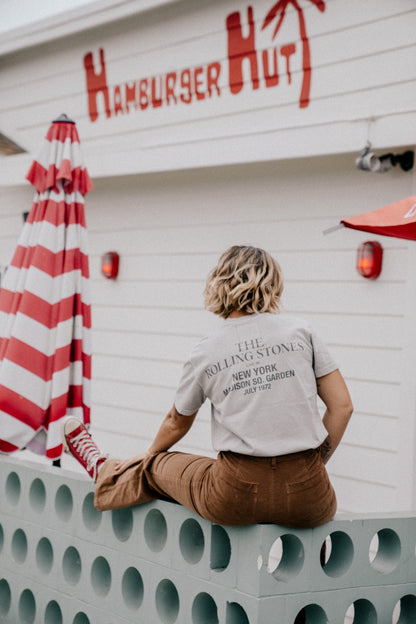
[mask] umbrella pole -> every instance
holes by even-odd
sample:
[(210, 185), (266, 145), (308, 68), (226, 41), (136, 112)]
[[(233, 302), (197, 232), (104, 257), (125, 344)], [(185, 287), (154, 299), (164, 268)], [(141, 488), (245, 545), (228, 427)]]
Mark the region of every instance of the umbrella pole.
[(345, 226), (341, 223), (340, 223), (336, 225), (328, 228), (323, 231), (323, 235), (327, 235), (338, 230), (343, 228)]

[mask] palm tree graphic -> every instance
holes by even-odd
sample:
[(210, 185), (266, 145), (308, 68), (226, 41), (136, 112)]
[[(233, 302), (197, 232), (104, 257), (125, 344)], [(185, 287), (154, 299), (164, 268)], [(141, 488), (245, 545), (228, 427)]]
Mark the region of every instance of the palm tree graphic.
[[(266, 16), (262, 26), (262, 30), (266, 28), (277, 16), (278, 20), (272, 39), (276, 37), (284, 20), (288, 6), (292, 5), (298, 14), (300, 36), (302, 43), (302, 64), (303, 76), (300, 100), (300, 108), (308, 107), (309, 101), (311, 78), (310, 49), (309, 40), (306, 31), (306, 26), (303, 11), (297, 0), (279, 0), (271, 9)], [(321, 12), (325, 12), (325, 4), (324, 0), (310, 0)]]

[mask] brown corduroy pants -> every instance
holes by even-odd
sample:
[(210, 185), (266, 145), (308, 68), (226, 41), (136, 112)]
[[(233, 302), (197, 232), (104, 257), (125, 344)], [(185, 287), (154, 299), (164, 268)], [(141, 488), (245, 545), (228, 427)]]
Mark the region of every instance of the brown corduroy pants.
[(216, 459), (207, 457), (177, 452), (162, 452), (143, 459), (139, 456), (124, 460), (106, 460), (100, 469), (96, 484), (94, 504), (101, 511), (135, 505), (154, 499), (174, 501), (185, 506), (211, 522), (228, 526), (264, 523), (282, 524), (289, 527), (308, 528), (321, 525), (332, 519), (336, 510), (336, 497), (320, 455), (316, 449), (277, 457), (255, 457), (228, 452), (221, 452)]

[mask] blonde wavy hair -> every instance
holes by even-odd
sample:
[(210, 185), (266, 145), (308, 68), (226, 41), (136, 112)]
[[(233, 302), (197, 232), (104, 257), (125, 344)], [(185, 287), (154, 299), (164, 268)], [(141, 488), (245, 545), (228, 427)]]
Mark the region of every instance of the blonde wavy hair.
[(208, 276), (204, 292), (205, 308), (223, 318), (228, 318), (233, 311), (240, 311), (247, 314), (262, 313), (266, 312), (277, 313), (280, 309), (280, 299), (283, 289), (283, 280), (281, 270), (277, 262), (269, 253), (262, 249), (250, 246), (232, 246), (222, 254), (216, 266)]

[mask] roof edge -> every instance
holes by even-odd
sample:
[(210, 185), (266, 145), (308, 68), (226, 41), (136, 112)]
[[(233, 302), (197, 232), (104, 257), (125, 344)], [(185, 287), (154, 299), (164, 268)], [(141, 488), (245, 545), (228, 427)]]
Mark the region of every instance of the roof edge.
[(0, 35), (0, 56), (16, 52), (90, 29), (94, 28), (138, 14), (153, 10), (165, 5), (176, 3), (178, 0), (97, 0), (89, 4), (65, 11), (58, 14), (6, 32)]

